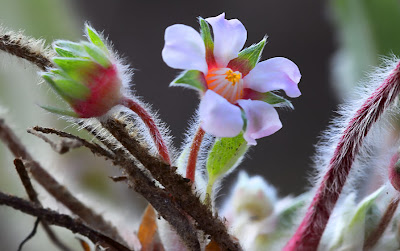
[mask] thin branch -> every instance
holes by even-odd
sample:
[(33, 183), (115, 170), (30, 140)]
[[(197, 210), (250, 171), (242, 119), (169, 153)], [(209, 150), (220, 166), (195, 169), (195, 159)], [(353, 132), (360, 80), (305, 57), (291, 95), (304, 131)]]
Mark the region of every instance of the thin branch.
[(25, 213), (39, 218), (44, 220), (50, 224), (55, 225), (66, 228), (70, 230), (74, 233), (78, 233), (89, 238), (94, 244), (99, 243), (104, 247), (110, 248), (107, 250), (122, 251), (129, 251), (130, 249), (108, 237), (96, 231), (85, 225), (78, 220), (76, 220), (67, 215), (58, 213), (49, 209), (45, 209), (37, 206), (32, 203), (20, 198), (0, 192), (0, 205), (4, 205), (8, 206)]
[(29, 167), (34, 177), (46, 190), (75, 214), (81, 217), (85, 222), (94, 227), (95, 227), (104, 233), (118, 240), (123, 241), (114, 227), (109, 223), (104, 220), (102, 216), (97, 214), (91, 209), (74, 197), (65, 187), (61, 185), (42, 168), (39, 163), (35, 161), (22, 144), (19, 139), (14, 133), (11, 128), (6, 125), (3, 119), (0, 119), (0, 139), (5, 143), (16, 158), (20, 157), (27, 161)]
[(99, 145), (95, 143), (91, 143), (86, 140), (74, 135), (65, 132), (50, 128), (45, 128), (37, 126), (36, 126), (31, 129), (28, 129), (28, 132), (38, 136), (38, 134), (32, 132), (39, 132), (45, 134), (54, 134), (63, 138), (65, 138), (73, 140), (88, 148), (94, 154), (100, 156), (102, 156), (108, 159), (113, 159), (114, 157), (113, 153), (105, 149)]
[(197, 164), (198, 155), (203, 138), (204, 138), (205, 132), (201, 127), (199, 127), (194, 137), (190, 148), (190, 152), (187, 166), (186, 171), (186, 178), (190, 179), (193, 183), (195, 180), (195, 172)]
[[(14, 164), (18, 173), (22, 183), (27, 193), (30, 200), (38, 206), (42, 206), (38, 198), (38, 194), (37, 193), (33, 187), (25, 167), (21, 159), (18, 158), (14, 160)], [(70, 249), (64, 244), (61, 241), (52, 230), (45, 221), (41, 221), (43, 227), (50, 240), (61, 250), (66, 251), (70, 251)]]
[(46, 190), (49, 193), (57, 200), (67, 207), (71, 212), (77, 215), (90, 226), (107, 235), (123, 243), (123, 239), (119, 236), (118, 232), (115, 227), (108, 222), (104, 220), (102, 216), (96, 213), (79, 200), (64, 186), (59, 183), (44, 169), (35, 161), (26, 161), (25, 164), (37, 182), (43, 186)]
[(161, 183), (172, 196), (178, 205), (189, 215), (195, 220), (199, 229), (203, 230), (206, 234), (211, 235), (214, 240), (225, 250), (241, 250), (240, 245), (231, 238), (227, 231), (226, 226), (222, 223), (218, 217), (213, 215), (209, 208), (200, 201), (199, 197), (193, 194), (189, 179), (184, 178), (176, 172), (176, 167), (171, 167), (161, 160), (150, 155), (148, 151), (142, 147), (140, 143), (134, 138), (130, 137), (125, 127), (126, 125), (122, 122), (112, 119), (110, 119), (102, 123), (105, 128), (136, 158), (148, 169), (154, 178)]
[(18, 248), (18, 251), (21, 251), (24, 244), (32, 238), (36, 234), (37, 230), (37, 228), (40, 222), (40, 218), (37, 218), (37, 219), (34, 224), (34, 226), (31, 232), (20, 244)]
[(51, 146), (53, 150), (60, 154), (63, 154), (68, 152), (72, 149), (78, 148), (82, 146), (82, 142), (76, 140), (65, 138), (67, 139), (62, 139), (56, 142), (51, 140), (47, 137), (41, 133), (38, 132), (32, 129), (28, 129), (27, 132), (40, 138)]
[[(32, 47), (34, 42), (38, 47), (38, 42), (23, 36), (20, 33), (17, 38), (14, 34), (0, 34), (0, 49), (8, 53), (21, 58), (25, 59), (38, 66), (41, 70), (45, 70), (45, 69), (53, 66), (52, 61), (39, 50)], [(43, 51), (43, 44), (39, 44), (40, 48), (41, 46)]]

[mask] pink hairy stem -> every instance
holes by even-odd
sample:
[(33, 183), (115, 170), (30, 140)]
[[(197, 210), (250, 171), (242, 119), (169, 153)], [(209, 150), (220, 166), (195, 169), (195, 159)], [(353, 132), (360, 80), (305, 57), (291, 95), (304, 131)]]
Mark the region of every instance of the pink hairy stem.
[(305, 250), (310, 251), (317, 250), (322, 235), (324, 231), (332, 211), (337, 201), (345, 183), (355, 158), (361, 146), (364, 139), (373, 125), (380, 117), (389, 105), (395, 101), (400, 91), (400, 63), (398, 63), (393, 71), (377, 89), (372, 94), (357, 111), (346, 127), (337, 145), (326, 172), (310, 205), (301, 223), (296, 232), (283, 249), (285, 251), (301, 251)]
[(149, 130), (151, 136), (157, 148), (158, 152), (162, 158), (167, 164), (171, 165), (170, 155), (169, 154), (168, 149), (164, 140), (152, 116), (139, 104), (133, 100), (128, 98), (123, 98), (120, 104), (130, 109), (139, 116), (146, 125)]
[(205, 132), (201, 127), (199, 127), (193, 139), (192, 144), (190, 148), (190, 152), (186, 170), (186, 178), (190, 179), (193, 183), (195, 180), (195, 172), (198, 155), (203, 138), (204, 138)]

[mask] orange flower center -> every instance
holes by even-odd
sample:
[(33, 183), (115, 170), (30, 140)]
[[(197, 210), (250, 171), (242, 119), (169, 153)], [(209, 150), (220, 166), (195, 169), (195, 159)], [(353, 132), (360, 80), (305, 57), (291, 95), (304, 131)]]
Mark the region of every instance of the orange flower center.
[(242, 74), (238, 71), (234, 71), (229, 68), (218, 68), (210, 70), (205, 78), (207, 83), (208, 88), (212, 90), (222, 96), (231, 103), (235, 104), (234, 103), (243, 96), (243, 83)]

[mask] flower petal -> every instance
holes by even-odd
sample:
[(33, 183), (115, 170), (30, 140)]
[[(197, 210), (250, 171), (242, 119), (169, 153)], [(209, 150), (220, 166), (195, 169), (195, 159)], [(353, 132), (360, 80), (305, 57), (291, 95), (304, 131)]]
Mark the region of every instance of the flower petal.
[(225, 13), (223, 13), (218, 16), (206, 19), (207, 22), (210, 23), (213, 29), (214, 39), (214, 53), (215, 59), (219, 67), (226, 67), (229, 61), (237, 57), (239, 52), (243, 47), (247, 38), (247, 32), (245, 28), (241, 22), (237, 19), (227, 20), (225, 18)]
[(262, 101), (254, 100), (238, 100), (238, 104), (241, 106), (245, 113), (247, 120), (247, 127), (244, 136), (249, 145), (255, 145), (257, 144), (255, 140), (264, 137), (268, 136), (274, 133), (280, 129), (282, 125), (277, 112), (271, 105)]
[(209, 90), (208, 89), (201, 101), (199, 111), (202, 129), (211, 134), (217, 137), (233, 137), (239, 134), (243, 127), (243, 120), (241, 116), (241, 112), (240, 108), (230, 103), (224, 98), (213, 91)]
[(162, 57), (165, 63), (172, 68), (188, 70), (198, 70), (206, 74), (208, 69), (205, 56), (205, 46), (203, 41), (199, 33), (191, 27), (181, 24), (176, 24), (168, 27), (165, 31), (165, 43), (164, 47), (162, 51)]
[(249, 74), (244, 77), (245, 88), (249, 88), (259, 92), (265, 92), (282, 89), (290, 97), (297, 97), (301, 95), (300, 91), (297, 84), (299, 83), (301, 76), (297, 65), (290, 60), (282, 57), (275, 57), (259, 63), (251, 70)]

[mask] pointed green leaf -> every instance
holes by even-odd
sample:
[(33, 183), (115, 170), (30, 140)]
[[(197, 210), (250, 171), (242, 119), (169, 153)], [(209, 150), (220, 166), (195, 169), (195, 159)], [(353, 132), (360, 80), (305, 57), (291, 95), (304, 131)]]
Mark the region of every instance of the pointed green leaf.
[(84, 81), (88, 74), (89, 73), (94, 71), (98, 65), (94, 62), (90, 60), (86, 59), (76, 58), (72, 58), (56, 57), (54, 58), (53, 59), (54, 63), (56, 64), (63, 70), (73, 79), (79, 82)]
[(91, 58), (93, 59), (101, 65), (106, 68), (108, 68), (111, 64), (106, 54), (102, 50), (95, 46), (91, 44), (86, 42), (82, 42), (84, 48)]
[(72, 111), (63, 110), (61, 109), (48, 106), (39, 105), (41, 108), (49, 112), (60, 115), (74, 117), (79, 117), (79, 115)]
[(171, 82), (170, 86), (180, 86), (189, 88), (203, 92), (207, 91), (206, 90), (206, 81), (203, 73), (199, 71), (195, 70), (188, 70), (190, 71), (185, 71), (181, 74), (172, 82)]
[(239, 163), (249, 147), (248, 146), (246, 141), (243, 137), (243, 133), (240, 133), (238, 136), (230, 138), (220, 138), (216, 140), (209, 154), (206, 165), (207, 170), (209, 178), (209, 184), (213, 184), (215, 180), (219, 178), (223, 175), (230, 171)]
[(84, 48), (81, 44), (63, 40), (58, 40), (53, 43), (53, 47), (56, 51), (61, 57), (77, 57), (88, 58), (88, 54), (86, 52)]
[(62, 78), (55, 78), (53, 80), (57, 88), (58, 89), (66, 95), (74, 99), (78, 99), (83, 100), (87, 98), (90, 94), (90, 92), (89, 88), (73, 80), (66, 79)]
[(103, 41), (102, 41), (101, 37), (92, 27), (87, 24), (85, 25), (86, 27), (87, 35), (90, 41), (96, 46), (102, 50), (106, 53), (108, 54), (109, 53), (107, 48)]
[(287, 107), (291, 109), (295, 109), (294, 108), (291, 102), (288, 100), (272, 92), (266, 92), (259, 95), (261, 96), (259, 100), (261, 100), (270, 104), (276, 107)]
[(215, 59), (213, 54), (214, 48), (214, 43), (212, 38), (210, 29), (209, 25), (203, 18), (199, 17), (200, 28), (201, 32), (201, 36), (204, 42), (206, 50), (206, 60), (208, 65), (215, 65)]
[(230, 61), (227, 67), (232, 69), (236, 71), (240, 71), (244, 76), (248, 74), (256, 65), (258, 63), (266, 43), (266, 36), (265, 38), (261, 40), (258, 44), (254, 44), (251, 46), (243, 50), (239, 53), (238, 57)]

